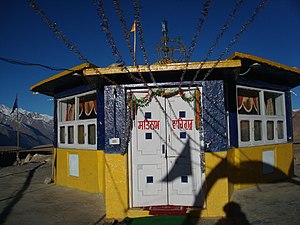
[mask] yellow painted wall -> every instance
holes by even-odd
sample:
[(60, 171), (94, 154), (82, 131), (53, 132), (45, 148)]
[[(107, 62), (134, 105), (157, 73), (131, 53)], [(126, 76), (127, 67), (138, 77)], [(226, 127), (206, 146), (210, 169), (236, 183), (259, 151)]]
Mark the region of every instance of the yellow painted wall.
[[(268, 182), (293, 175), (293, 153), (292, 144), (281, 144), (279, 145), (260, 146), (245, 148), (239, 148), (233, 149), (227, 152), (205, 152), (205, 159), (206, 166), (205, 177), (205, 184), (204, 186), (206, 195), (205, 204), (205, 208), (201, 210), (196, 210), (191, 214), (203, 217), (225, 216), (223, 208), (229, 201), (234, 189), (245, 188), (260, 183)], [(54, 157), (56, 154), (56, 164), (54, 160), (54, 172), (56, 176), (55, 182), (59, 185), (75, 188), (90, 192), (105, 192), (106, 212), (106, 220), (113, 219), (121, 220), (128, 216), (131, 217), (147, 216), (149, 211), (142, 211), (138, 209), (129, 209), (128, 171), (128, 156), (119, 154), (106, 154), (102, 151), (86, 150), (54, 149)], [(263, 175), (262, 162), (262, 152), (267, 150), (274, 150), (275, 156), (275, 172), (272, 174)], [(69, 176), (68, 159), (68, 154), (78, 154), (79, 160), (79, 177), (75, 177)]]
[(127, 163), (128, 161), (127, 154), (123, 155), (119, 154), (105, 154), (105, 191), (106, 213), (106, 220), (115, 219), (120, 220), (126, 217), (128, 212), (129, 204), (128, 205), (129, 200), (128, 181), (128, 167)]
[[(88, 150), (68, 149), (56, 148), (54, 156), (55, 184), (73, 188), (75, 188), (84, 191), (95, 193), (104, 192), (104, 185), (105, 187), (104, 178), (104, 151), (96, 150)], [(69, 175), (69, 154), (78, 154), (79, 168), (79, 176), (77, 177)]]
[[(253, 147), (232, 149), (226, 152), (220, 152), (212, 153), (206, 152), (205, 155), (206, 170), (205, 174), (206, 178), (206, 206), (203, 210), (199, 210), (197, 214), (203, 217), (225, 216), (223, 208), (229, 201), (234, 190), (250, 187), (260, 183), (265, 183), (285, 178), (293, 175), (293, 149), (292, 144), (276, 144), (278, 145), (259, 146)], [(273, 150), (275, 159), (275, 168), (274, 173), (267, 174), (263, 174), (263, 168), (262, 157), (263, 151), (267, 151), (269, 150)], [(193, 213), (195, 216), (197, 213)]]
[(228, 189), (229, 199), (231, 199), (231, 197), (234, 191), (234, 184), (231, 182), (232, 178), (231, 179), (232, 174), (231, 171), (234, 171), (234, 164), (235, 156), (234, 152), (235, 153), (234, 149), (232, 149), (227, 151), (227, 158), (228, 168), (227, 166), (228, 172)]
[(217, 153), (210, 152), (206, 152), (205, 155), (206, 170), (205, 174), (206, 178), (206, 205), (205, 209), (203, 209), (201, 213), (201, 217), (205, 217), (224, 216), (225, 214), (223, 210), (223, 206), (229, 201), (228, 189), (227, 158), (227, 152), (215, 152)]
[[(269, 182), (279, 180), (293, 175), (293, 149), (292, 144), (278, 144), (276, 145), (260, 146), (243, 148), (239, 148), (231, 150), (228, 160), (230, 170), (230, 174), (229, 178), (231, 185), (233, 185), (235, 190), (237, 189), (241, 189), (253, 186), (257, 184)], [(273, 150), (275, 159), (274, 164), (275, 169), (273, 173), (267, 174), (263, 174), (263, 165), (262, 161), (263, 151), (267, 151), (269, 150)]]

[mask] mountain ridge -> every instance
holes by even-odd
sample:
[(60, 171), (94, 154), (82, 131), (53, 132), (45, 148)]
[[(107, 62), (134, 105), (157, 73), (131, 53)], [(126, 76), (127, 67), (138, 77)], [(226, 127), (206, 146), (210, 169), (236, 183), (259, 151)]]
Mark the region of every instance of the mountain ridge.
[(0, 146), (16, 146), (17, 138), (17, 134), (16, 129), (19, 123), (20, 143), (20, 148), (31, 148), (38, 145), (51, 144), (53, 143), (53, 127), (53, 117), (48, 115), (43, 114), (39, 114), (35, 112), (30, 112), (24, 109), (20, 108), (18, 110), (18, 124), (17, 121), (17, 115), (16, 110), (13, 114), (12, 109), (0, 103)]
[(300, 110), (294, 110), (292, 115), (293, 127), (293, 139), (294, 143), (300, 143)]

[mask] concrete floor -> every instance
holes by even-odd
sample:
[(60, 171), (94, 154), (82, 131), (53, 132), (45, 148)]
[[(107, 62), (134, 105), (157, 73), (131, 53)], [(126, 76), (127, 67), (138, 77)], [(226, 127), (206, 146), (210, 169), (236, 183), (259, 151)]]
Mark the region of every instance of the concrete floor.
[(51, 176), (51, 164), (31, 163), (21, 166), (0, 168), (0, 224), (11, 225), (21, 224), (22, 225), (78, 225), (83, 224), (90, 225), (103, 224), (105, 216), (104, 200), (102, 195), (83, 192), (68, 188), (57, 186), (53, 184), (44, 184), (44, 179)]

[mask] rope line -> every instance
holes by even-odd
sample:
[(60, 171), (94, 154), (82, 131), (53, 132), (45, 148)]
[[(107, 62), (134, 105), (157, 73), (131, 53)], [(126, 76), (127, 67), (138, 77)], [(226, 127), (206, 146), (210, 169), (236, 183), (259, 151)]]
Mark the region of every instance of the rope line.
[(187, 71), (188, 66), (192, 53), (193, 53), (200, 35), (202, 28), (206, 19), (208, 15), (210, 6), (212, 1), (211, 0), (207, 0), (204, 4), (203, 6), (203, 10), (201, 11), (201, 15), (199, 19), (199, 23), (196, 29), (196, 31), (191, 43), (191, 45), (187, 54), (185, 58), (186, 66), (185, 64), (185, 69), (182, 73), (181, 77), (180, 78), (180, 82), (179, 87), (181, 87), (184, 77)]
[[(64, 33), (57, 28), (56, 24), (51, 21), (51, 20), (46, 14), (37, 4), (34, 0), (27, 0), (27, 2), (29, 5), (29, 6), (33, 8), (36, 12), (48, 26), (53, 33), (60, 39), (61, 39), (66, 46), (77, 56), (78, 56), (81, 61), (91, 64), (86, 57), (83, 56), (75, 45), (70, 41), (68, 39)], [(96, 68), (92, 67), (92, 69), (94, 69), (96, 74), (100, 75), (102, 78), (106, 80), (110, 83), (117, 85), (115, 82), (110, 79), (99, 72)]]
[(121, 64), (121, 65), (127, 72), (126, 74), (128, 75), (130, 79), (131, 79), (135, 82), (142, 82), (142, 80), (141, 79), (134, 76), (129, 70), (126, 66), (126, 64), (122, 56), (115, 43), (113, 35), (111, 31), (110, 30), (109, 20), (105, 13), (104, 3), (103, 0), (95, 0), (94, 2), (97, 7), (97, 11), (98, 15), (101, 20), (101, 24), (100, 24), (110, 46), (112, 50), (113, 55), (117, 58), (117, 63)]
[[(229, 15), (226, 21), (222, 27), (220, 31), (220, 32), (216, 38), (214, 43), (211, 46), (206, 56), (203, 61), (202, 61), (198, 70), (196, 73), (195, 77), (192, 79), (192, 83), (194, 82), (198, 75), (203, 66), (208, 60), (208, 59), (211, 55), (217, 46), (224, 34), (226, 32), (230, 25), (237, 12), (240, 8), (244, 0), (238, 0), (234, 8), (230, 14)], [(198, 74), (197, 73), (198, 71)]]
[(62, 68), (50, 66), (38, 63), (34, 63), (28, 62), (23, 61), (9, 58), (1, 57), (0, 56), (0, 60), (4, 61), (8, 63), (16, 65), (29, 66), (33, 66), (42, 67), (46, 69), (48, 69), (54, 71), (70, 71), (75, 72), (75, 70), (73, 70)]
[[(232, 47), (236, 44), (242, 34), (246, 31), (249, 26), (255, 19), (259, 13), (265, 6), (269, 0), (263, 0), (255, 9), (253, 13), (247, 21), (238, 32), (237, 32), (228, 45), (224, 50), (219, 56), (217, 60), (212, 67), (204, 76), (202, 80), (203, 81), (207, 79), (208, 77), (217, 66), (225, 55), (229, 52)], [(195, 75), (192, 80), (190, 85), (188, 86), (190, 87), (193, 85), (201, 71), (203, 65), (200, 65), (200, 67), (195, 74)]]

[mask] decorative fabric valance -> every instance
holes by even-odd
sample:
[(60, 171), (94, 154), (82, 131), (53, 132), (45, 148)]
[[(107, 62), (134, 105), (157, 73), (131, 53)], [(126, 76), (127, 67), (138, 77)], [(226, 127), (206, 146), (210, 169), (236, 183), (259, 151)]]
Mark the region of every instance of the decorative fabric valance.
[(91, 100), (89, 101), (80, 102), (79, 105), (79, 119), (88, 119), (95, 118), (97, 114), (97, 111), (96, 100)]
[(238, 109), (239, 113), (248, 114), (259, 114), (259, 102), (258, 97), (252, 97), (242, 96), (238, 96)]

